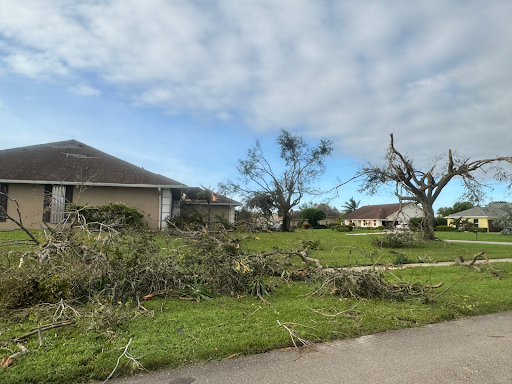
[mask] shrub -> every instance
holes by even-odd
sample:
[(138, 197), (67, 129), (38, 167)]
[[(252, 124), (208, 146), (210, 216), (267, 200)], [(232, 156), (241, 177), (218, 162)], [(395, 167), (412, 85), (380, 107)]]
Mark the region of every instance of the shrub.
[(87, 223), (98, 223), (95, 227), (99, 227), (100, 223), (110, 225), (114, 225), (120, 227), (144, 228), (146, 226), (142, 220), (143, 216), (136, 208), (129, 207), (122, 203), (111, 203), (101, 206), (82, 206), (75, 204), (69, 204), (67, 207), (68, 211), (78, 213), (85, 219)]
[(456, 227), (445, 225), (439, 225), (441, 226), (436, 226), (436, 231), (445, 232), (454, 232), (456, 231)]
[(302, 226), (303, 229), (309, 229), (310, 227), (311, 226), (307, 223), (303, 223)]
[(414, 247), (419, 245), (419, 241), (412, 233), (408, 232), (394, 233), (396, 232), (389, 232), (382, 236), (373, 237), (371, 244), (378, 247), (389, 248), (409, 248)]
[(338, 225), (340, 226), (336, 226), (336, 231), (341, 232), (349, 232), (353, 230), (353, 227), (349, 225)]

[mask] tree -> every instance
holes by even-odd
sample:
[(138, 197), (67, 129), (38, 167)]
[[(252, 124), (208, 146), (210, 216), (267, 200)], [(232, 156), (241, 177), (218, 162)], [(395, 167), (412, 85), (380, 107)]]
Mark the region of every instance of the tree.
[(457, 202), (451, 207), (442, 207), (437, 210), (437, 213), (445, 217), (449, 215), (473, 208), (475, 206), (470, 202)]
[(308, 220), (308, 222), (311, 226), (313, 228), (318, 228), (319, 226), (318, 221), (323, 219), (326, 217), (326, 213), (322, 210), (317, 208), (306, 208), (301, 211), (301, 218), (304, 219)]
[(502, 228), (503, 228), (502, 234), (504, 234), (508, 235), (512, 234), (512, 205), (505, 205), (503, 208), (503, 213), (494, 223), (497, 227)]
[(333, 150), (331, 141), (322, 140), (316, 148), (310, 148), (301, 136), (291, 134), (287, 130), (282, 130), (276, 142), (280, 149), (280, 158), (284, 160), (284, 170), (278, 175), (265, 156), (259, 141), (256, 141), (255, 147), (249, 150), (246, 159), (238, 161), (237, 169), (241, 177), (241, 183), (229, 182), (220, 185), (221, 189), (230, 193), (245, 195), (248, 202), (260, 193), (271, 198), (273, 207), (283, 219), (282, 231), (290, 231), (291, 214), (290, 210), (299, 204), (302, 198), (307, 194), (313, 194), (319, 192), (314, 183), (317, 178), (323, 174), (325, 168), (323, 161)]
[(434, 230), (435, 226), (433, 205), (444, 187), (455, 177), (461, 177), (465, 189), (464, 198), (472, 202), (477, 202), (482, 198), (485, 185), (476, 179), (477, 170), (494, 171), (495, 178), (500, 181), (505, 181), (509, 183), (508, 187), (512, 188), (512, 179), (505, 179), (506, 175), (511, 175), (498, 165), (504, 162), (512, 163), (512, 157), (500, 157), (471, 161), (467, 158), (456, 157), (449, 149), (447, 162), (443, 168), (439, 164), (442, 158), (438, 158), (426, 172), (415, 167), (412, 160), (398, 151), (394, 145), (393, 133), (391, 134), (389, 147), (386, 156), (386, 161), (382, 166), (370, 165), (361, 168), (359, 175), (364, 177), (359, 190), (374, 195), (382, 186), (391, 184), (395, 186), (395, 194), (401, 202), (414, 202), (420, 204), (424, 213), (423, 233), (426, 240), (435, 239)]
[(347, 214), (352, 212), (358, 209), (360, 202), (361, 201), (357, 201), (357, 203), (352, 196), (347, 202), (346, 201), (342, 207), (343, 209), (344, 207), (344, 213)]
[(206, 200), (206, 201), (208, 205), (208, 224), (212, 223), (211, 222), (211, 202), (217, 200), (213, 191), (203, 186), (203, 190), (197, 193), (196, 197), (199, 199)]
[(252, 197), (246, 200), (246, 207), (251, 210), (255, 209), (259, 211), (263, 217), (267, 222), (268, 225), (272, 220), (274, 206), (273, 205), (273, 200), (271, 195), (266, 193), (258, 192), (252, 195)]

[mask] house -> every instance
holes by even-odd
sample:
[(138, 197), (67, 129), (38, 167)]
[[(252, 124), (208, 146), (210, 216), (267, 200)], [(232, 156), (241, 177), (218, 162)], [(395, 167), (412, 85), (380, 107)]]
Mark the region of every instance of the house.
[(405, 226), (411, 217), (423, 217), (423, 210), (413, 203), (397, 203), (393, 204), (371, 205), (362, 207), (344, 216), (345, 226), (354, 223), (356, 227), (377, 227), (382, 226), (386, 227), (397, 226)]
[(191, 187), (185, 193), (181, 200), (180, 207), (180, 214), (183, 215), (189, 214), (194, 212), (198, 212), (209, 221), (216, 222), (220, 218), (228, 219), (230, 223), (235, 223), (235, 208), (242, 205), (241, 203), (226, 197), (220, 194), (197, 187)]
[(494, 221), (504, 214), (505, 214), (504, 207), (508, 206), (508, 207), (512, 208), (512, 203), (491, 203), (484, 207), (475, 207), (449, 215), (445, 217), (448, 221), (448, 225), (454, 225), (453, 220), (461, 218), (466, 219), (477, 227), (482, 228), (487, 228), (488, 232), (498, 232), (502, 230), (494, 225)]
[[(342, 215), (342, 213), (332, 208), (325, 204), (317, 204), (311, 208), (321, 209), (326, 213), (326, 217), (323, 219), (318, 221), (319, 226), (326, 226), (330, 224), (336, 223), (338, 218)], [(298, 210), (296, 211), (292, 211), (292, 215), (291, 226), (296, 226), (306, 220), (301, 218), (301, 214), (302, 210)]]
[(179, 215), (180, 201), (183, 191), (188, 188), (185, 184), (161, 175), (153, 173), (75, 140), (68, 140), (59, 142), (2, 150), (0, 150), (0, 189), (3, 193), (0, 199), (0, 230), (13, 229), (17, 227), (15, 223), (7, 219), (5, 213), (14, 218), (18, 217), (16, 201), (19, 207), (20, 215), (24, 225), (28, 228), (41, 228), (41, 223), (56, 224), (65, 218), (65, 205), (72, 202), (81, 205), (104, 205), (110, 202), (121, 202), (138, 210), (144, 215), (143, 219), (151, 229), (165, 228), (165, 218)]

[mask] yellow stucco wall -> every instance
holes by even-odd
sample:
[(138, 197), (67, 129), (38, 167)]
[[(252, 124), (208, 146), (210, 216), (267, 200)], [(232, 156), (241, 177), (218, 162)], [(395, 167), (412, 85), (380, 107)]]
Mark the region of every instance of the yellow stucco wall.
[[(135, 208), (144, 215), (143, 219), (151, 229), (158, 229), (159, 209), (159, 193), (157, 188), (135, 188), (113, 187), (92, 187), (80, 192), (75, 186), (73, 194), (73, 202), (82, 205), (104, 205), (110, 203), (121, 202), (128, 206)], [(9, 197), (16, 200), (19, 206), (22, 221), (25, 227), (30, 228), (37, 229), (41, 228), (42, 224), (44, 197), (44, 185), (26, 184), (9, 184)], [(9, 220), (5, 222), (0, 222), (0, 230), (6, 230), (19, 228), (16, 224)], [(8, 201), (8, 207), (7, 211), (10, 216), (17, 219), (18, 215), (16, 211), (16, 206), (12, 201)]]
[[(487, 218), (478, 218), (478, 227), (481, 228), (489, 228), (489, 219)], [(454, 225), (453, 222), (456, 219), (451, 218), (448, 218), (447, 221), (447, 225)], [(468, 218), (468, 221), (472, 223), (474, 223), (475, 218)]]
[[(10, 198), (15, 200), (18, 204), (22, 223), (26, 228), (41, 228), (40, 224), (42, 220), (44, 197), (44, 185), (26, 184), (9, 184), (9, 189), (8, 194)], [(7, 214), (17, 220), (19, 219), (16, 204), (12, 201), (7, 202)], [(17, 229), (18, 227), (15, 223), (10, 220), (6, 220), (6, 222), (0, 222), (0, 230), (4, 230)]]

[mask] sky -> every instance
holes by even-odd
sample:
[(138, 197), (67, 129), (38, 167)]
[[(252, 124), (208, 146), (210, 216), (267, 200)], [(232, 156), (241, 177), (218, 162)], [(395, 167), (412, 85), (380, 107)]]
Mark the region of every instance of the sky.
[[(219, 183), (237, 179), (236, 164), (259, 139), (268, 157), (277, 166), (279, 159), (275, 141), (282, 128), (304, 137), (312, 147), (324, 139), (333, 141), (334, 153), (326, 162), (326, 172), (318, 184), (326, 190), (352, 177), (362, 164), (381, 164), (392, 132), (397, 149), (413, 158), (418, 166), (427, 166), (429, 160), (452, 149), (464, 157), (475, 159), (512, 155), (512, 0), (433, 0), (404, 1), (251, 0), (0, 0), (0, 149), (74, 139), (132, 163), (191, 186), (205, 186), (215, 190)], [(317, 197), (314, 202), (331, 198), (331, 205), (338, 208), (351, 197), (363, 205), (397, 202), (389, 189), (371, 197), (357, 191), (357, 181), (339, 187), (337, 196)], [(452, 205), (461, 195), (460, 181), (454, 180), (443, 192), (433, 208)], [(487, 199), (512, 201), (502, 185), (492, 182)]]

